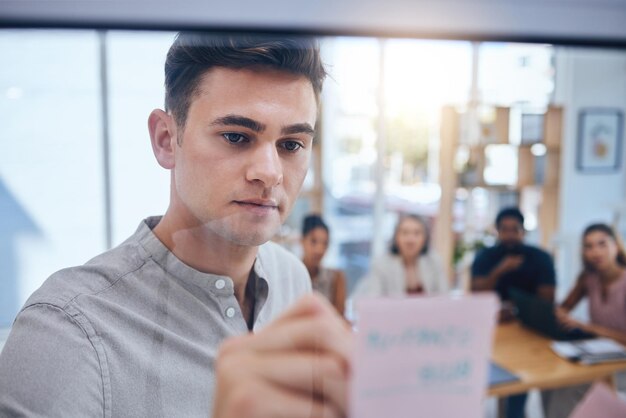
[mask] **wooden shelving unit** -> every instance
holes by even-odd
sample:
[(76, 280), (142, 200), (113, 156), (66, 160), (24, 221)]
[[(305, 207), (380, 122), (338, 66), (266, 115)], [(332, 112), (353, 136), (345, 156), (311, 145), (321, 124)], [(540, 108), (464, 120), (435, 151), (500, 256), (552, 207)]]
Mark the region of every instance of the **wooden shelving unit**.
[[(489, 123), (481, 124), (476, 138), (460, 138), (468, 134), (461, 129), (462, 114), (455, 107), (445, 106), (442, 111), (440, 136), (441, 140), (439, 172), (442, 193), (439, 215), (435, 225), (434, 238), (434, 245), (444, 259), (451, 260), (455, 243), (453, 227), (453, 211), (456, 193), (460, 188), (471, 189), (481, 187), (496, 193), (517, 193), (520, 207), (524, 207), (525, 192), (531, 190), (539, 193), (539, 203), (536, 214), (540, 236), (540, 246), (549, 249), (552, 238), (558, 227), (559, 196), (560, 186), (560, 167), (563, 108), (551, 105), (543, 115), (543, 138), (539, 143), (544, 145), (545, 154), (539, 158), (532, 153), (533, 144), (513, 143), (510, 139), (511, 126), (521, 129), (518, 123), (513, 125), (511, 108), (501, 107), (493, 107), (492, 114), (496, 116)], [(491, 144), (507, 144), (513, 146), (517, 155), (517, 184), (503, 186), (486, 184), (484, 177), (485, 169), (487, 164), (486, 149)], [(465, 169), (460, 172), (454, 168), (459, 147), (465, 147), (465, 151), (468, 156)]]

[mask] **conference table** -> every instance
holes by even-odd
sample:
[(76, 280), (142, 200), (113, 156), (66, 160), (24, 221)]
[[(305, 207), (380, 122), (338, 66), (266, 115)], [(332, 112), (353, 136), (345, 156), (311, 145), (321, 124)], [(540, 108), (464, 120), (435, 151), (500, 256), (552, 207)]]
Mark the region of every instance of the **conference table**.
[(551, 389), (602, 380), (612, 383), (612, 377), (616, 372), (626, 370), (626, 361), (591, 365), (580, 365), (563, 359), (555, 354), (550, 347), (551, 340), (522, 326), (518, 321), (500, 324), (496, 328), (491, 360), (500, 366), (517, 375), (521, 379), (511, 383), (505, 383), (491, 386), (488, 390), (488, 396), (501, 397), (526, 392), (532, 389)]

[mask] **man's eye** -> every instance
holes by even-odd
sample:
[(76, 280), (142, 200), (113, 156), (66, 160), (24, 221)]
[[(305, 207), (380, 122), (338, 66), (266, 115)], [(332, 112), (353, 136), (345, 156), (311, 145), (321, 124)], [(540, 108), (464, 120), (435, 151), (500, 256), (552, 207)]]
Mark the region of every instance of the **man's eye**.
[(302, 148), (302, 146), (299, 142), (293, 141), (285, 141), (285, 142), (280, 145), (285, 149), (285, 150), (290, 152), (294, 152), (301, 148)]
[(224, 133), (223, 136), (228, 142), (232, 144), (236, 144), (241, 143), (247, 140), (247, 139), (244, 135), (237, 133)]

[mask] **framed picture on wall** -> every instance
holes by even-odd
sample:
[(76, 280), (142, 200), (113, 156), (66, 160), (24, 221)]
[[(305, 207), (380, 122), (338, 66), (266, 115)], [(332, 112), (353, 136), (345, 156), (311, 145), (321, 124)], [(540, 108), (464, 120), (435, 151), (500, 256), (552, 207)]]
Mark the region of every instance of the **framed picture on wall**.
[(603, 173), (617, 171), (621, 164), (621, 160), (623, 136), (623, 113), (620, 109), (612, 108), (586, 108), (579, 111), (578, 126), (577, 167), (579, 171), (594, 173)]

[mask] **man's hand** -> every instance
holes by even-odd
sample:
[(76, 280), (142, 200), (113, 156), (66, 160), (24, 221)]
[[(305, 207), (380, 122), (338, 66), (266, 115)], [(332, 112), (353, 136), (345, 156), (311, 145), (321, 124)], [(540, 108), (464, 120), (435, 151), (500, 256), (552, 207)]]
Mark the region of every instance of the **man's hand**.
[(503, 302), (498, 315), (498, 323), (505, 323), (510, 322), (516, 319), (515, 308), (513, 304), (509, 301)]
[(524, 255), (507, 255), (485, 276), (473, 276), (471, 286), (472, 291), (483, 291), (488, 290), (490, 291), (495, 289), (501, 276), (511, 271), (518, 269), (524, 261)]
[(496, 268), (500, 276), (501, 275), (517, 269), (520, 267), (524, 260), (524, 256), (520, 255), (510, 255), (503, 258), (497, 266)]
[(352, 350), (352, 337), (350, 329), (329, 303), (318, 295), (308, 295), (299, 300), (293, 307), (257, 334), (250, 334), (229, 339), (222, 346), (216, 362), (216, 389), (212, 418), (339, 418), (347, 416), (349, 367), (349, 361)]

